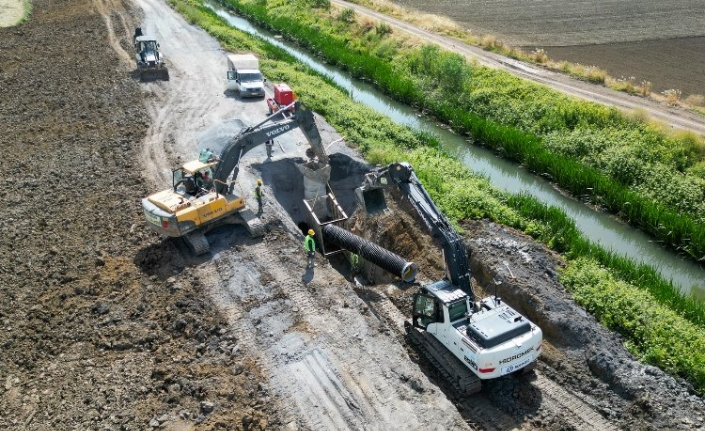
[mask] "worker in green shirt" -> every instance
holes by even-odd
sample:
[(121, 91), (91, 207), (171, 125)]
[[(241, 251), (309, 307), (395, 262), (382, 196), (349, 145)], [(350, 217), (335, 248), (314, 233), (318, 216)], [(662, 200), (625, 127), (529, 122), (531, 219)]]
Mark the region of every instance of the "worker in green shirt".
[(308, 234), (305, 238), (304, 243), (304, 248), (307, 252), (308, 258), (307, 268), (313, 268), (315, 265), (314, 261), (315, 259), (315, 242), (314, 238), (315, 233), (313, 229), (309, 229)]
[(257, 181), (257, 185), (255, 189), (255, 196), (257, 200), (258, 204), (258, 213), (260, 216), (263, 212), (263, 202), (262, 181), (263, 180), (259, 179)]

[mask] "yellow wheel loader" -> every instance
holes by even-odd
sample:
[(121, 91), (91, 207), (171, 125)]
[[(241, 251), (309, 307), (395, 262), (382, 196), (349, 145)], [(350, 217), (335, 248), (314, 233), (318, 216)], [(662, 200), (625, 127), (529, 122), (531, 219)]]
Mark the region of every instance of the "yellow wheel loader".
[(302, 130), (311, 147), (312, 152), (306, 152), (317, 159), (320, 166), (327, 166), (329, 159), (325, 152), (313, 114), (297, 101), (291, 114), (282, 121), (274, 122), (273, 117), (281, 118), (279, 114), (272, 115), (257, 125), (243, 129), (225, 145), (219, 157), (208, 151), (202, 151), (198, 160), (189, 162), (174, 170), (172, 187), (142, 199), (143, 210), (148, 226), (160, 234), (171, 237), (183, 238), (191, 250), (197, 255), (206, 254), (209, 250), (209, 245), (204, 235), (206, 231), (224, 223), (244, 223), (252, 237), (264, 235), (264, 227), (252, 211), (246, 208), (245, 199), (232, 191), (239, 172), (239, 164), (245, 154), (250, 150), (298, 127)]

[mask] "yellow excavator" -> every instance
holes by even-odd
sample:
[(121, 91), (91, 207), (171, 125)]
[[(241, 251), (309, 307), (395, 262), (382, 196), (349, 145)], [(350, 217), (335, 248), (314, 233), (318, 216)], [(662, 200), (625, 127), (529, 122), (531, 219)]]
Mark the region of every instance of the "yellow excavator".
[(264, 235), (264, 227), (252, 211), (246, 208), (245, 199), (233, 192), (243, 156), (252, 149), (297, 128), (301, 129), (311, 147), (306, 154), (312, 159), (317, 158), (317, 166), (327, 166), (329, 160), (324, 147), (312, 112), (298, 101), (294, 101), (288, 108), (293, 107), (281, 121), (274, 121), (274, 118), (282, 119), (278, 113), (268, 117), (257, 125), (245, 128), (229, 141), (218, 156), (207, 150), (201, 151), (198, 160), (191, 161), (173, 171), (172, 187), (142, 199), (143, 210), (148, 226), (160, 234), (171, 237), (183, 238), (194, 254), (199, 255), (207, 253), (210, 247), (204, 234), (209, 230), (224, 223), (243, 223), (252, 237)]

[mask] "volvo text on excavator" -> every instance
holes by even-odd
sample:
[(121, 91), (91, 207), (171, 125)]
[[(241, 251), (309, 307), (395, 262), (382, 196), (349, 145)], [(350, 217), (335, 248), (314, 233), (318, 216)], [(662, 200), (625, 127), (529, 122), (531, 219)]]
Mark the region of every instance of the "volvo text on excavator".
[(365, 212), (373, 214), (386, 208), (384, 190), (395, 185), (415, 210), (431, 234), (440, 244), (443, 251), (447, 274), (445, 279), (421, 287), (413, 301), (412, 320), (405, 325), (410, 340), (441, 373), (452, 386), (458, 395), (467, 395), (481, 390), (481, 381), (532, 368), (541, 351), (542, 341), (542, 330), (495, 295), (478, 300), (473, 291), (467, 251), (461, 237), (436, 206), (408, 163), (394, 163), (367, 174), (363, 187), (356, 189), (357, 198)]
[(281, 121), (274, 121), (274, 117), (283, 118), (279, 115), (273, 115), (256, 125), (242, 130), (225, 145), (219, 157), (208, 151), (202, 151), (198, 160), (189, 162), (174, 170), (172, 187), (142, 199), (143, 211), (148, 225), (157, 232), (166, 236), (183, 238), (191, 250), (197, 255), (209, 252), (209, 244), (204, 234), (208, 230), (225, 223), (244, 223), (252, 237), (264, 235), (264, 228), (259, 219), (245, 206), (245, 199), (234, 192), (234, 185), (238, 175), (242, 158), (250, 150), (298, 127), (302, 130), (311, 148), (307, 152), (308, 157), (317, 158), (317, 166), (327, 166), (328, 159), (312, 112), (296, 101), (294, 110)]

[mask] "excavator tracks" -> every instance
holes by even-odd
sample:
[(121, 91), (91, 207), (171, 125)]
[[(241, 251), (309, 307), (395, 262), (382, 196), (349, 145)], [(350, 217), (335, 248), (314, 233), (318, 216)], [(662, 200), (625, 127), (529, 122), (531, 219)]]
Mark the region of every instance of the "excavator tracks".
[(432, 336), (425, 331), (413, 327), (408, 321), (405, 325), (407, 336), (411, 342), (427, 361), (431, 363), (434, 367), (453, 388), (456, 396), (461, 397), (465, 397), (480, 391), (482, 387), (480, 379), (454, 356), (440, 343)]
[(429, 335), (424, 331), (412, 327), (403, 315), (389, 299), (386, 295), (374, 289), (364, 286), (359, 286), (354, 289), (362, 298), (371, 298), (366, 300), (375, 314), (387, 321), (399, 330), (404, 328), (407, 338), (416, 349), (441, 375), (454, 390), (454, 395), (459, 398), (466, 397), (481, 390), (481, 380), (433, 337)]
[(203, 233), (199, 231), (194, 231), (183, 236), (184, 241), (193, 254), (197, 256), (205, 254), (209, 252), (210, 248), (209, 244), (207, 239)]

